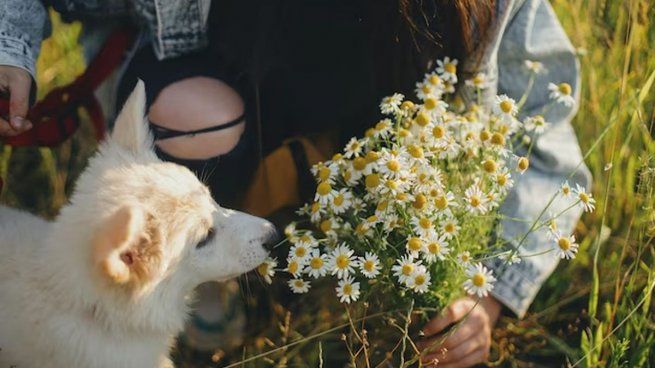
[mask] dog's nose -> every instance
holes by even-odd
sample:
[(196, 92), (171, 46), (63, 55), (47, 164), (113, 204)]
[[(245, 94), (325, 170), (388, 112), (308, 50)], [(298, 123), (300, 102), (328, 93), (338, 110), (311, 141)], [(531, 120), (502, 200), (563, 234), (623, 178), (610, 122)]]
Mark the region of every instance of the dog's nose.
[(263, 238), (263, 246), (266, 250), (271, 251), (280, 241), (281, 239), (280, 234), (274, 227), (267, 231)]

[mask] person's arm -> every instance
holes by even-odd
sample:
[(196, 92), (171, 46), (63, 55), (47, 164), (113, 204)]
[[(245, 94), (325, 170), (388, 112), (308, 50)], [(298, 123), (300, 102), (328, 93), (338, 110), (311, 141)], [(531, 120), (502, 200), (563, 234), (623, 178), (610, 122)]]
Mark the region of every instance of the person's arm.
[(35, 69), (36, 60), (46, 28), (47, 14), (43, 4), (37, 0), (2, 0), (0, 4), (0, 93), (6, 94), (10, 99), (10, 108), (8, 116), (0, 116), (0, 136), (11, 136), (19, 134), (31, 127), (31, 123), (25, 119), (28, 109), (36, 74)]
[[(521, 240), (566, 180), (572, 185), (577, 183), (589, 189), (591, 184), (591, 174), (583, 162), (583, 157), (571, 121), (577, 109), (580, 89), (580, 67), (573, 47), (548, 2), (544, 0), (526, 0), (508, 25), (498, 50), (498, 67), (499, 73), (498, 94), (506, 94), (518, 101), (526, 90), (531, 75), (525, 66), (525, 59), (543, 63), (545, 71), (537, 75), (533, 88), (523, 107), (521, 118), (541, 113), (550, 124), (545, 132), (535, 137), (530, 155), (530, 168), (522, 175), (517, 175), (514, 186), (499, 210), (502, 215), (524, 221), (503, 220), (500, 236), (523, 255), (539, 254), (555, 248), (555, 243), (543, 228), (528, 235), (521, 244)], [(518, 316), (523, 317), (543, 283), (557, 266), (559, 259), (554, 251), (543, 255), (523, 258), (519, 264), (505, 265), (503, 261), (497, 260), (488, 265), (495, 271), (497, 279), (492, 295)], [(564, 82), (570, 84), (576, 104), (570, 107), (550, 101), (548, 87), (549, 82), (557, 84)], [(569, 210), (557, 219), (558, 229), (566, 235), (572, 232), (583, 210), (577, 207)], [(570, 205), (571, 199), (562, 199), (561, 194), (543, 214), (540, 221), (546, 220), (550, 214), (558, 214)], [(526, 155), (525, 148), (516, 154)]]

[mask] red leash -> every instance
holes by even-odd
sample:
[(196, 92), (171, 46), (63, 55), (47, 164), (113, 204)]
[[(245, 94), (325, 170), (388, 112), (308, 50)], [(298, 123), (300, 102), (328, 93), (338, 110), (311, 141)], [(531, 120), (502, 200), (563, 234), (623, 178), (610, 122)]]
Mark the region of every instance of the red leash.
[[(79, 119), (78, 108), (83, 107), (89, 115), (95, 131), (95, 136), (98, 141), (104, 137), (105, 129), (105, 121), (100, 105), (93, 93), (98, 87), (122, 62), (126, 58), (126, 53), (135, 39), (136, 33), (134, 29), (119, 29), (111, 34), (98, 54), (79, 77), (69, 85), (52, 90), (43, 99), (32, 106), (27, 115), (27, 119), (34, 125), (32, 129), (14, 137), (0, 138), (0, 143), (16, 147), (36, 146), (43, 147), (54, 147), (66, 141), (79, 128)], [(9, 116), (9, 103), (7, 99), (0, 98), (0, 116)], [(0, 177), (0, 191), (2, 188), (2, 181)]]

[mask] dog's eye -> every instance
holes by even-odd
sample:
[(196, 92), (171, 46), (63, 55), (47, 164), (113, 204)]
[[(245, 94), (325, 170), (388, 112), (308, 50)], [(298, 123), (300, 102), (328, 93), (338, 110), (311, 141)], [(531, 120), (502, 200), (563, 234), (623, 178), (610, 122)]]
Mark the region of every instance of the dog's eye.
[(199, 242), (196, 246), (197, 250), (198, 249), (203, 247), (213, 240), (215, 236), (215, 232), (214, 228), (210, 228), (205, 238)]

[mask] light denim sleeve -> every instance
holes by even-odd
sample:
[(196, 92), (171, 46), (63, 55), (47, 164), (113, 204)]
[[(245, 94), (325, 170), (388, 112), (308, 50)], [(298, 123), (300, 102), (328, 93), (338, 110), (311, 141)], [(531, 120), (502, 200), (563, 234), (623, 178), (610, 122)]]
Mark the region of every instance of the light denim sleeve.
[[(582, 161), (582, 154), (570, 122), (578, 108), (551, 103), (548, 96), (548, 82), (569, 83), (578, 102), (580, 87), (579, 64), (573, 47), (557, 19), (547, 0), (527, 0), (514, 7), (501, 39), (497, 54), (498, 80), (498, 94), (505, 94), (517, 100), (525, 93), (530, 75), (524, 64), (525, 59), (542, 62), (547, 71), (538, 75), (533, 88), (523, 108), (522, 117), (543, 114), (550, 124), (549, 128), (535, 139), (530, 158), (530, 168), (522, 175), (515, 176), (515, 185), (500, 209), (501, 214), (517, 220), (506, 219), (501, 221), (501, 232), (497, 235), (514, 247), (519, 246), (520, 240), (560, 188), (562, 183), (568, 179), (571, 185), (577, 183), (589, 189), (592, 175)], [(524, 258), (518, 264), (506, 265), (501, 260), (490, 263), (498, 279), (492, 294), (520, 317), (524, 316), (542, 284), (554, 270), (559, 260), (553, 251), (544, 255)], [(539, 253), (554, 248), (555, 243), (543, 229), (529, 234), (519, 247), (520, 254), (527, 255)], [(581, 214), (581, 209), (574, 208), (557, 219), (558, 228), (565, 234), (572, 232)], [(551, 213), (556, 214), (568, 207), (572, 200), (565, 200), (559, 196), (541, 218), (541, 222)], [(515, 152), (524, 156), (527, 152)]]
[(37, 0), (2, 0), (0, 3), (0, 65), (7, 65), (21, 68), (29, 72), (33, 79), (35, 79), (35, 65), (39, 52), (41, 43), (48, 28), (48, 20), (47, 13), (41, 1)]

